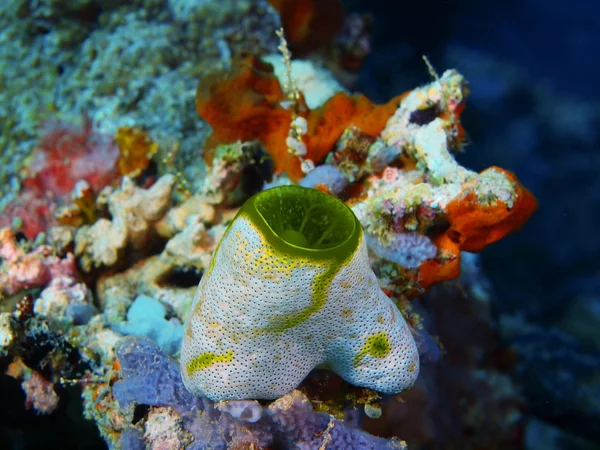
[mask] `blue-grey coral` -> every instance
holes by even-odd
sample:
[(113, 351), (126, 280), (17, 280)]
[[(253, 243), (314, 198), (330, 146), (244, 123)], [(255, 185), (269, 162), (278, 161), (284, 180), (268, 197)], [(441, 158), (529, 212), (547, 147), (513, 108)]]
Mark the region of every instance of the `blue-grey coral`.
[(348, 180), (344, 175), (337, 167), (325, 164), (324, 165), (318, 166), (307, 174), (299, 183), (300, 185), (305, 187), (314, 188), (319, 185), (324, 185), (329, 191), (331, 193), (335, 195), (340, 195), (350, 182)]
[[(315, 412), (306, 396), (296, 390), (271, 404), (255, 423), (233, 418), (230, 414), (219, 411), (209, 399), (196, 397), (185, 389), (175, 361), (170, 359), (153, 341), (147, 338), (130, 336), (122, 339), (115, 348), (122, 372), (122, 377), (112, 388), (115, 397), (123, 408), (131, 408), (135, 405), (172, 407), (180, 416), (183, 429), (194, 436), (188, 449), (212, 449), (225, 450), (236, 444), (254, 445), (258, 447), (277, 445), (287, 448), (301, 448), (310, 450), (329, 449), (349, 449), (380, 450), (405, 449), (405, 444), (399, 441), (378, 438), (358, 429), (348, 427), (345, 423), (327, 414)], [(140, 434), (127, 428), (126, 434), (120, 440), (136, 449), (140, 441)]]
[(113, 393), (116, 399), (122, 407), (127, 407), (133, 404), (142, 404), (156, 406), (170, 406), (182, 412), (196, 408), (203, 403), (187, 391), (183, 385), (177, 363), (169, 358), (154, 341), (148, 338), (132, 336), (120, 340), (115, 350), (123, 375), (123, 380), (116, 382), (113, 387)]

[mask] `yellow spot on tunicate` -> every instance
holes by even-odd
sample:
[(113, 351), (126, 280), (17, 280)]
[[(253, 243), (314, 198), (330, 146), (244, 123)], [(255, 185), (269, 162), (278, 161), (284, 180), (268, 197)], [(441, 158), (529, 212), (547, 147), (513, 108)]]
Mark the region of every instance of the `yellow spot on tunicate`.
[(202, 294), (201, 296), (196, 304), (192, 313), (191, 314), (196, 317), (201, 317), (202, 315), (202, 306), (204, 302), (204, 297)]
[(236, 236), (235, 255), (245, 263), (245, 275), (251, 278), (258, 278), (278, 282), (289, 280), (295, 271), (299, 270), (303, 270), (308, 267), (315, 267), (315, 262), (307, 258), (301, 258), (288, 256), (279, 252), (264, 239), (259, 228), (255, 226), (248, 221), (247, 224), (255, 233), (261, 237), (261, 241), (257, 247), (250, 247), (247, 239), (244, 239), (240, 232), (236, 232)]
[(383, 315), (379, 314), (377, 318), (377, 320), (380, 324), (384, 324), (385, 322)]
[(359, 353), (354, 358), (354, 365), (358, 366), (365, 355), (369, 355), (376, 358), (382, 358), (388, 355), (391, 350), (391, 347), (387, 333), (384, 331), (368, 337), (365, 344)]
[(418, 366), (415, 362), (411, 362), (408, 367), (408, 371), (412, 373), (416, 372), (418, 367)]
[(203, 353), (198, 356), (190, 361), (186, 365), (186, 369), (189, 376), (191, 376), (198, 371), (209, 367), (216, 363), (227, 363), (233, 361), (234, 354), (233, 350), (228, 350), (225, 354), (219, 355), (212, 353)]
[(346, 280), (342, 280), (340, 283), (340, 286), (345, 289), (351, 289), (352, 287), (352, 283), (350, 281)]
[(391, 312), (392, 316), (392, 323), (396, 323), (397, 321), (397, 317), (396, 308), (392, 305), (390, 305)]
[(344, 318), (348, 318), (352, 316), (353, 312), (351, 309), (346, 309), (342, 311), (342, 317)]
[[(312, 278), (310, 302), (308, 306), (288, 314), (271, 318), (268, 325), (261, 329), (256, 330), (256, 333), (280, 333), (303, 323), (324, 307), (327, 302), (327, 294), (329, 286), (339, 270), (354, 258), (354, 252), (348, 256), (344, 261), (334, 264), (329, 260), (323, 260), (289, 254), (268, 242), (261, 229), (252, 222), (252, 218), (242, 216), (237, 220), (244, 220), (244, 231), (241, 231), (241, 235), (235, 234), (235, 242), (231, 244), (232, 264), (238, 264), (244, 267), (244, 275), (250, 279), (264, 280), (270, 283), (287, 283), (292, 278), (301, 274), (306, 275), (307, 271)], [(242, 236), (246, 235), (246, 229), (253, 237), (253, 246)], [(365, 283), (365, 278), (357, 281)], [(259, 237), (259, 242), (256, 242), (255, 237)]]

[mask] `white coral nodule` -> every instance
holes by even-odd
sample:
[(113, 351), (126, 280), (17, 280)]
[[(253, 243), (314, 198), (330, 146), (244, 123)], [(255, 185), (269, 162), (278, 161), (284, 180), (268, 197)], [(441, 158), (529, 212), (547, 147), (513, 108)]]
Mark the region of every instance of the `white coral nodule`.
[(181, 370), (184, 383), (190, 391), (216, 401), (246, 399), (275, 399), (295, 389), (313, 368), (324, 363), (350, 383), (390, 394), (398, 393), (412, 386), (419, 372), (418, 351), (408, 325), (395, 305), (381, 290), (369, 265), (366, 245), (360, 224), (350, 209), (342, 202), (318, 191), (297, 186), (281, 186), (257, 194), (246, 202), (224, 235), (199, 286), (188, 317), (181, 352)]

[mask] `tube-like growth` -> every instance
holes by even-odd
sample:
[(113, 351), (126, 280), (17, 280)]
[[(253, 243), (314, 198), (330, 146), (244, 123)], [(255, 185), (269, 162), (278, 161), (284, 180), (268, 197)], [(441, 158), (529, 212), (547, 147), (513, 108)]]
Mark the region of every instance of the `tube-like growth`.
[(314, 367), (325, 363), (349, 382), (388, 393), (397, 393), (412, 385), (418, 373), (418, 353), (410, 331), (400, 312), (380, 289), (376, 278), (370, 267), (360, 224), (350, 209), (342, 202), (318, 191), (297, 186), (283, 186), (259, 193), (246, 202), (223, 237), (200, 284), (189, 315), (181, 353), (182, 376), (189, 390), (216, 400), (239, 399), (273, 399), (294, 389)]

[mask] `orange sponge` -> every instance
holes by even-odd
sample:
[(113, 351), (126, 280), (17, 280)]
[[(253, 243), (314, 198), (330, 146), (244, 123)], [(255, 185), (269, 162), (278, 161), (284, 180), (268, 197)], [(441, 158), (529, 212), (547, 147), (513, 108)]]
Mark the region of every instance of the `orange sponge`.
[(502, 172), (513, 184), (515, 196), (514, 203), (510, 206), (499, 199), (488, 203), (479, 200), (475, 192), (467, 192), (449, 203), (445, 209), (449, 227), (434, 240), (434, 244), (442, 251), (442, 257), (425, 261), (419, 268), (419, 283), (425, 289), (437, 282), (456, 278), (460, 273), (460, 251), (475, 252), (482, 251), (487, 245), (491, 244), (520, 229), (537, 209), (537, 201), (531, 192), (522, 186), (514, 174), (510, 172), (497, 167), (492, 167), (486, 170), (494, 170)]
[(306, 118), (308, 133), (302, 138), (308, 150), (305, 158), (317, 163), (322, 161), (348, 126), (355, 125), (366, 135), (376, 136), (381, 132), (399, 104), (402, 96), (398, 96), (383, 105), (375, 105), (362, 95), (336, 94), (320, 108), (309, 111), (302, 96), (292, 106), (274, 74), (272, 66), (254, 57), (249, 57), (236, 64), (231, 72), (212, 76), (201, 83), (196, 93), (196, 107), (200, 116), (213, 127), (213, 133), (205, 144), (205, 160), (210, 166), (214, 154), (213, 149), (220, 144), (228, 144), (238, 141), (259, 140), (273, 159), (275, 171), (279, 173), (287, 172), (292, 181), (298, 181), (303, 175), (298, 158), (289, 153), (286, 141), (292, 119), (296, 115)]

